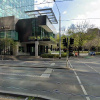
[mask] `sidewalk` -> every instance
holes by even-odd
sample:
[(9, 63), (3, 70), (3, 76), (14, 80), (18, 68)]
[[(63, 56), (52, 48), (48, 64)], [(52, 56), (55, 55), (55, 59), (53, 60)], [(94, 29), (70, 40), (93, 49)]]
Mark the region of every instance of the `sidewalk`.
[(68, 69), (68, 70), (70, 69), (66, 67), (66, 58), (60, 58), (62, 59), (57, 58), (53, 59), (55, 58), (36, 58), (38, 59), (33, 59), (33, 62), (32, 59), (27, 61), (19, 60), (0, 60), (0, 66), (4, 68), (11, 67), (23, 67), (26, 68), (24, 67), (29, 68), (45, 68), (60, 69)]

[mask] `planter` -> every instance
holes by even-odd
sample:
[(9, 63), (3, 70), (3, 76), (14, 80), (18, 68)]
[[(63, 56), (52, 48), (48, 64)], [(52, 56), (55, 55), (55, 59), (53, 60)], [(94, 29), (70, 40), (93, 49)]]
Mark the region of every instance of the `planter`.
[(43, 41), (50, 41), (50, 39), (43, 39)]

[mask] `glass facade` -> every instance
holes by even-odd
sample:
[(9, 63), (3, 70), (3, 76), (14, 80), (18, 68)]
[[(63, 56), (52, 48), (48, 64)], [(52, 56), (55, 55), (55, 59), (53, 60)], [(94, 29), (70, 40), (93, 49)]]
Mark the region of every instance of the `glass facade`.
[(19, 19), (24, 18), (28, 18), (28, 15), (23, 12), (25, 11), (34, 10), (34, 0), (0, 0), (0, 17), (11, 16), (15, 16), (17, 18), (21, 18)]
[(0, 32), (0, 38), (11, 38), (15, 40), (18, 40), (18, 33), (15, 31), (4, 31)]
[(45, 38), (43, 37), (48, 37), (48, 38), (52, 37), (55, 38), (55, 34), (52, 32), (48, 32), (44, 29), (43, 28), (38, 26), (38, 23), (36, 18), (35, 17), (32, 21), (32, 36), (39, 37), (41, 38), (39, 39)]

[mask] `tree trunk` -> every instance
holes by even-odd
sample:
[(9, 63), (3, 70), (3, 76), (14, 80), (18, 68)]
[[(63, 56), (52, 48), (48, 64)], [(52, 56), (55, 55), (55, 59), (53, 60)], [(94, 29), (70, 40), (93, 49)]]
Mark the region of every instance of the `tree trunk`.
[(78, 48), (78, 57), (80, 53), (79, 47)]
[(79, 50), (78, 48), (78, 50), (78, 57), (80, 53)]

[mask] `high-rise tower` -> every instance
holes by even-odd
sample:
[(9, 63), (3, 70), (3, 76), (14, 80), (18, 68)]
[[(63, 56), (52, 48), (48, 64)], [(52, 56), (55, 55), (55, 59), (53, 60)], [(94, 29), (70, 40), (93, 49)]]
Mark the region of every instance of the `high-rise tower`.
[(20, 19), (23, 18), (28, 18), (28, 15), (23, 12), (29, 10), (34, 10), (34, 0), (0, 0), (0, 17), (12, 16), (16, 16), (15, 17)]

